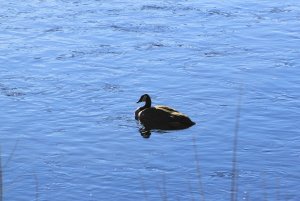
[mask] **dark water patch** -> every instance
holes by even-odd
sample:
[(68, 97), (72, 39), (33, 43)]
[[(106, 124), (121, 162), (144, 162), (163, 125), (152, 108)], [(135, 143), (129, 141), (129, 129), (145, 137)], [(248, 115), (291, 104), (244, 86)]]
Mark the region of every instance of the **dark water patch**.
[(184, 43), (179, 41), (152, 41), (154, 42), (149, 42), (136, 45), (135, 49), (144, 51), (157, 49), (166, 48), (170, 48), (170, 51), (177, 51), (175, 50), (181, 48), (183, 49), (195, 51), (200, 51), (200, 52), (204, 51), (205, 47), (199, 47), (199, 45), (197, 44)]
[(152, 4), (148, 5), (143, 5), (141, 8), (141, 10), (146, 11), (156, 11), (160, 12), (161, 11), (170, 11), (174, 13), (182, 11), (187, 11), (200, 12), (204, 12), (199, 8), (190, 6), (180, 5), (182, 4), (177, 4), (170, 6), (172, 5), (159, 5)]
[(299, 101), (299, 98), (295, 96), (289, 95), (291, 94), (281, 93), (277, 93), (279, 94), (275, 94), (271, 97), (269, 97), (269, 101), (270, 100), (273, 102), (281, 102), (285, 103), (287, 101)]
[(215, 16), (230, 17), (235, 17), (236, 15), (231, 12), (225, 11), (218, 9), (212, 9), (207, 11), (206, 10), (206, 14), (209, 16)]
[[(0, 89), (2, 94), (9, 96), (22, 97), (26, 95), (27, 96), (33, 98), (33, 97), (37, 98), (43, 96), (53, 94), (51, 95), (56, 94), (66, 87), (65, 85), (61, 83), (61, 79), (57, 76), (44, 76), (38, 75), (34, 76), (29, 74), (27, 75), (23, 74), (25, 75), (17, 75), (19, 76), (11, 75), (6, 75), (5, 78), (5, 84), (0, 84)], [(51, 83), (51, 86), (47, 87), (43, 84), (46, 83)], [(10, 87), (10, 83), (14, 83), (14, 87)]]
[(124, 25), (120, 24), (117, 24), (109, 26), (116, 31), (128, 32), (145, 33), (150, 32), (157, 33), (161, 33), (168, 32), (173, 30), (172, 28), (166, 25), (152, 24), (128, 24)]
[(32, 28), (20, 26), (14, 26), (8, 25), (3, 28), (4, 30), (13, 31), (20, 31), (29, 32), (33, 30)]
[(295, 63), (291, 61), (286, 60), (282, 60), (281, 62), (276, 63), (274, 67), (277, 68), (292, 68), (296, 66), (296, 63)]
[(115, 84), (105, 83), (103, 87), (102, 88), (105, 92), (114, 93), (124, 92), (123, 91), (121, 88), (121, 85)]
[(173, 10), (174, 8), (166, 6), (151, 5), (143, 5), (141, 9), (142, 10)]
[(210, 175), (212, 177), (227, 178), (231, 178), (233, 174), (231, 173), (233, 172), (223, 171), (217, 171)]
[(229, 55), (231, 54), (227, 51), (209, 50), (211, 51), (207, 51), (203, 53), (204, 58), (205, 57), (209, 57), (207, 58), (212, 57), (224, 57)]
[(278, 7), (275, 7), (271, 9), (268, 11), (271, 13), (280, 13), (291, 12), (291, 9)]
[(117, 15), (121, 15), (119, 14), (124, 10), (120, 9), (106, 9), (108, 10), (104, 9), (106, 10), (102, 10), (108, 13), (110, 15), (115, 15), (113, 16)]
[[(206, 57), (217, 57), (234, 56), (239, 56), (255, 52), (249, 48), (246, 48), (238, 46), (233, 46), (228, 44), (224, 44), (223, 47), (215, 48), (216, 49), (205, 50), (205, 48), (194, 47), (192, 47), (198, 51), (200, 51), (203, 56)], [(203, 50), (204, 48), (204, 52)]]
[(122, 53), (122, 52), (117, 49), (117, 47), (114, 47), (110, 45), (98, 45), (98, 46), (87, 48), (83, 48), (79, 50), (70, 50), (69, 53), (63, 54), (60, 55), (55, 58), (58, 60), (65, 60), (78, 58), (95, 57), (106, 55), (118, 55)]
[(261, 14), (255, 13), (252, 14), (252, 15), (255, 20), (255, 23), (260, 23), (268, 18), (266, 18), (266, 17)]
[(21, 89), (13, 87), (9, 87), (4, 85), (0, 83), (0, 90), (1, 94), (6, 95), (4, 96), (15, 97), (21, 97), (25, 95), (26, 95), (25, 92), (24, 93)]
[(208, 51), (210, 52), (205, 52), (204, 55), (206, 57), (217, 57), (224, 56), (226, 55), (222, 52), (214, 51)]
[(292, 7), (288, 6), (286, 6), (281, 7), (275, 7), (269, 8), (259, 9), (255, 12), (253, 12), (251, 13), (253, 17), (254, 18), (260, 22), (267, 21), (271, 21), (276, 23), (283, 22), (287, 22), (291, 23), (293, 21), (298, 20), (299, 12), (298, 10)]
[(46, 33), (59, 32), (63, 31), (63, 27), (55, 26), (57, 27), (50, 28), (45, 30), (44, 32)]
[(151, 50), (159, 48), (167, 47), (170, 46), (161, 42), (149, 42), (151, 43), (146, 43), (137, 45), (135, 48), (135, 49), (140, 50)]

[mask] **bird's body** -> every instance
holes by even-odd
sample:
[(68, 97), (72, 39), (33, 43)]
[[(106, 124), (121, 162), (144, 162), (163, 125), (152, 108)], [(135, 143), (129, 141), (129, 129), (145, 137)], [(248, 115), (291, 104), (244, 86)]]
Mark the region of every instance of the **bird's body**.
[(139, 108), (135, 111), (135, 116), (136, 120), (139, 120), (147, 130), (153, 129), (170, 130), (184, 129), (190, 127), (195, 124), (189, 117), (181, 113), (174, 109), (167, 106), (160, 105), (152, 107), (151, 106), (151, 100), (149, 95), (146, 94), (142, 96), (138, 102), (146, 102), (144, 106)]

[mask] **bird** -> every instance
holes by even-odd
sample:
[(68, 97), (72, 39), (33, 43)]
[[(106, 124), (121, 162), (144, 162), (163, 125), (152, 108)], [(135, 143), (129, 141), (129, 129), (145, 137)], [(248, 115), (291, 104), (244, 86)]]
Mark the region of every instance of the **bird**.
[(170, 107), (161, 105), (153, 106), (152, 108), (151, 103), (151, 99), (149, 95), (147, 94), (143, 94), (137, 102), (138, 103), (145, 102), (144, 106), (138, 108), (135, 112), (135, 119), (139, 121), (144, 127), (145, 130), (148, 131), (152, 129), (167, 130), (176, 130), (188, 128), (196, 124), (192, 121), (187, 115), (183, 114), (176, 110)]

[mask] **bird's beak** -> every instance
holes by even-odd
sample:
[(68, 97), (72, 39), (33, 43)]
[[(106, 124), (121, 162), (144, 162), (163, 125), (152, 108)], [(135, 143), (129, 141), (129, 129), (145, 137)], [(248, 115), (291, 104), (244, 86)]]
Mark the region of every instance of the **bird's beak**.
[(143, 102), (139, 100), (140, 101), (135, 102), (138, 103)]

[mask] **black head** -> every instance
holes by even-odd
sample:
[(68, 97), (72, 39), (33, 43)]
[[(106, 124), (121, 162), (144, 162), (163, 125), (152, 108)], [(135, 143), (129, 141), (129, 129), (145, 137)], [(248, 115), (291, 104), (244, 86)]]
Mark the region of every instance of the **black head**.
[(137, 103), (143, 102), (147, 102), (147, 101), (151, 100), (149, 95), (147, 94), (143, 94), (145, 95), (142, 95)]

